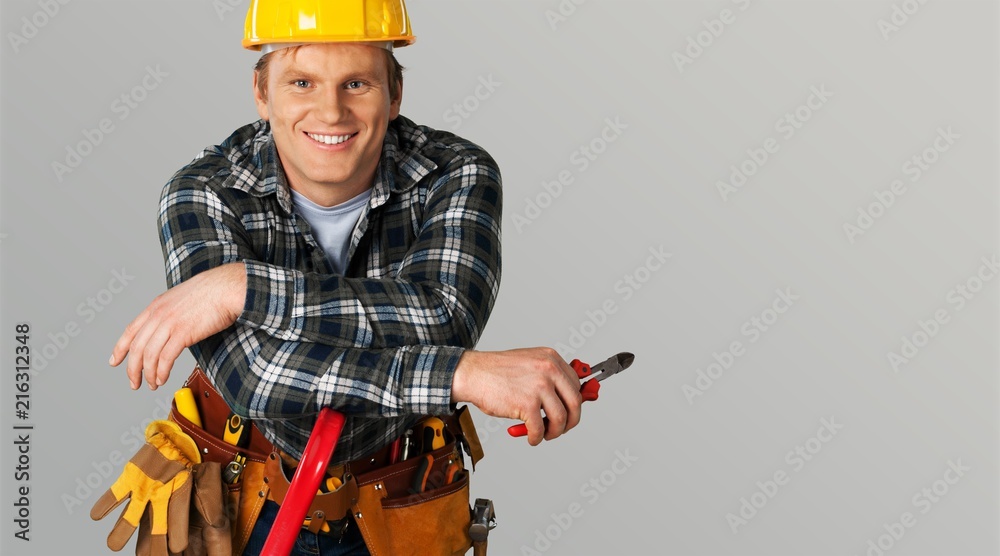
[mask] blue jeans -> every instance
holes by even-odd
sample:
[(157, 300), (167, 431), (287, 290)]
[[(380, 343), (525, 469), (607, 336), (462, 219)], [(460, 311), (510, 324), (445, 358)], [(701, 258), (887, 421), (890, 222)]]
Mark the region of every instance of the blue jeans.
[[(311, 533), (307, 529), (302, 529), (295, 542), (290, 556), (320, 555), (325, 556), (370, 556), (357, 524), (352, 519), (342, 538), (338, 539), (322, 534)], [(245, 556), (256, 556), (260, 554), (278, 512), (279, 505), (269, 500), (264, 504), (259, 517), (252, 531), (243, 554)]]

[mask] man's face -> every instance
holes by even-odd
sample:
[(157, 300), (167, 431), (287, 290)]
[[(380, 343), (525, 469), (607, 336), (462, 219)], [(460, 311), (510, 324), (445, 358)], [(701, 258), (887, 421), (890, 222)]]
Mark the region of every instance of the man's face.
[(390, 99), (389, 76), (385, 53), (376, 47), (347, 43), (307, 45), (296, 49), (283, 49), (274, 53), (269, 63), (265, 99), (260, 95), (256, 71), (254, 75), (254, 96), (260, 117), (269, 121), (280, 158), (291, 188), (305, 195), (318, 204), (329, 206), (359, 194), (372, 185), (388, 123), (399, 115), (401, 98)]

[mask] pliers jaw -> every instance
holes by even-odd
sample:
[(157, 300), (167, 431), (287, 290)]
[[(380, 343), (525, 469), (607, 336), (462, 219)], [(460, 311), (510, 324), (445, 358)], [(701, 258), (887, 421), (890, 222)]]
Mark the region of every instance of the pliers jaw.
[(594, 381), (601, 381), (626, 369), (634, 362), (634, 354), (627, 352), (621, 352), (596, 365), (590, 366), (590, 371), (587, 376), (592, 376)]

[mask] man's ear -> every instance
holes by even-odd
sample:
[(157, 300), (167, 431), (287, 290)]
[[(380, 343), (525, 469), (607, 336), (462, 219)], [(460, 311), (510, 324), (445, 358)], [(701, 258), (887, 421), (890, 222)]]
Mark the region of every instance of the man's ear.
[(261, 95), (259, 84), (258, 82), (259, 78), (259, 71), (255, 70), (254, 69), (252, 82), (254, 101), (260, 118), (266, 121), (268, 120), (268, 116), (267, 101)]
[(398, 93), (396, 98), (392, 99), (390, 105), (390, 121), (391, 121), (397, 118), (400, 112), (402, 96), (403, 94), (403, 84), (401, 80), (398, 84)]

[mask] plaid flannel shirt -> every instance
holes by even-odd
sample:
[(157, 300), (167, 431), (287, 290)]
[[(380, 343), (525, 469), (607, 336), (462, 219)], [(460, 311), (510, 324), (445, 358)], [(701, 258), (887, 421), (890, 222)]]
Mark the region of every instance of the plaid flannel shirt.
[(345, 275), (336, 275), (305, 219), (295, 213), (268, 123), (261, 120), (238, 129), (220, 145), (207, 148), (172, 177), (161, 192), (158, 223), (169, 288), (211, 268), (241, 260), (246, 266), (247, 292), (244, 309), (234, 326), (191, 347), (192, 354), (235, 413), (252, 419), (275, 445), (299, 459), (320, 408), (329, 406), (347, 414), (347, 421), (332, 462), (336, 463), (362, 457), (389, 443), (423, 415), (452, 412), (451, 383), (460, 355), (478, 341), (498, 294), (501, 265), (501, 177), (495, 161), (481, 148), (450, 133), (419, 126), (401, 115), (389, 124), (369, 202), (353, 231)]

